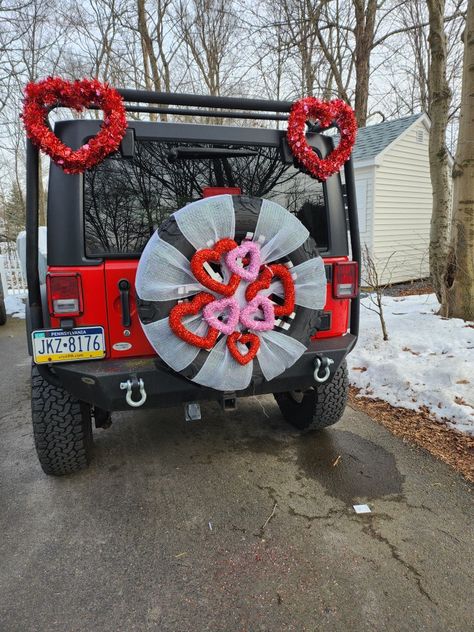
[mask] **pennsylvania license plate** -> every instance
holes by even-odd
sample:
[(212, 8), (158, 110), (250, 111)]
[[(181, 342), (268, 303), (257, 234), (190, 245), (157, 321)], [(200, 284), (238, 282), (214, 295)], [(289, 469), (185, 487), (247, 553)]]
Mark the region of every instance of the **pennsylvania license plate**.
[(85, 327), (68, 330), (58, 329), (32, 331), (33, 359), (36, 364), (73, 361), (82, 360), (99, 359), (105, 357), (104, 331), (102, 327), (97, 326), (95, 327)]

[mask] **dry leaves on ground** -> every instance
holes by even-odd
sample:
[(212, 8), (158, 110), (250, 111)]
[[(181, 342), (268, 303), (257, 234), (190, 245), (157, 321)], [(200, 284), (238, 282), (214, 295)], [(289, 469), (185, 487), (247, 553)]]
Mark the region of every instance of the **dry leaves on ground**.
[(366, 413), (377, 422), (383, 425), (395, 435), (410, 443), (420, 446), (461, 473), (468, 480), (474, 483), (474, 438), (451, 428), (445, 423), (435, 420), (426, 408), (416, 411), (403, 408), (396, 408), (381, 400), (358, 397), (358, 388), (350, 387), (350, 403), (353, 407)]

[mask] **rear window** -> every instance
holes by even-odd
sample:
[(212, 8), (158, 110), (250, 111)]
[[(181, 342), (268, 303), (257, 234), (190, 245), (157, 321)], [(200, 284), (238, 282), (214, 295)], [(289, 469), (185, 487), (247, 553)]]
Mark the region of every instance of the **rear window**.
[(320, 250), (326, 250), (328, 241), (328, 227), (324, 188), (322, 184), (282, 160), (280, 149), (272, 146), (252, 146), (137, 140), (133, 159), (111, 157), (84, 175), (85, 242), (87, 256), (112, 256), (140, 254), (151, 235), (168, 216), (183, 206), (202, 197), (202, 189), (206, 187), (239, 187), (244, 195), (267, 198), (277, 202), (299, 217), (316, 238)]

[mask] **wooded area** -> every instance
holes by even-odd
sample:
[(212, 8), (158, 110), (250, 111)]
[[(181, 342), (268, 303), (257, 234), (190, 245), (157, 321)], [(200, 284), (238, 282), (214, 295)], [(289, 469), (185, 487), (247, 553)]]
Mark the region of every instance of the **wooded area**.
[(449, 245), (449, 228), (452, 210), (448, 156), (455, 153), (459, 120), (463, 50), (461, 37), (465, 24), (466, 0), (264, 0), (258, 3), (241, 0), (0, 0), (0, 231), (2, 240), (13, 240), (24, 220), (24, 137), (20, 117), (22, 90), (26, 82), (54, 74), (67, 78), (96, 77), (115, 86), (224, 95), (292, 99), (311, 94), (324, 98), (340, 97), (353, 104), (359, 126), (422, 111), (428, 112), (433, 122), (430, 140), (430, 154), (434, 204), (430, 260), (435, 286), (440, 299)]

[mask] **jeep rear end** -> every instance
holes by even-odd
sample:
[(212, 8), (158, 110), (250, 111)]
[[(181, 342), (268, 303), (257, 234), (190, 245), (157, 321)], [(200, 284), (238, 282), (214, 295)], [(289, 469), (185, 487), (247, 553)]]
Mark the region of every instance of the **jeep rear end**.
[[(336, 422), (344, 409), (347, 392), (347, 370), (344, 358), (357, 341), (359, 316), (358, 295), (360, 252), (353, 170), (350, 159), (344, 166), (345, 196), (339, 172), (322, 184), (303, 172), (294, 175), (298, 185), (289, 193), (282, 182), (290, 170), (298, 170), (280, 129), (130, 120), (119, 151), (82, 175), (68, 175), (51, 163), (48, 192), (48, 271), (44, 284), (38, 275), (38, 151), (29, 141), (27, 148), (27, 276), (29, 288), (27, 318), (29, 349), (32, 354), (31, 333), (55, 329), (66, 350), (43, 345), (43, 357), (33, 367), (33, 420), (39, 459), (46, 473), (63, 474), (86, 466), (90, 458), (91, 433), (88, 426), (93, 418), (97, 427), (109, 425), (111, 412), (136, 407), (161, 407), (196, 404), (203, 400), (217, 400), (226, 408), (235, 405), (236, 398), (273, 392), (287, 421), (303, 429), (324, 427)], [(140, 324), (153, 308), (138, 297), (134, 284), (140, 255), (153, 232), (176, 210), (198, 198), (226, 193), (274, 199), (298, 217), (314, 238), (324, 262), (327, 281), (327, 300), (305, 354), (292, 366), (273, 380), (253, 381), (246, 390), (225, 393), (199, 385), (174, 372), (159, 361)], [(120, 90), (129, 111), (255, 120), (285, 120), (292, 103)], [(82, 442), (75, 442), (72, 456), (52, 457), (47, 443), (60, 419), (48, 418), (40, 402), (55, 389), (67, 393), (76, 404)], [(98, 132), (100, 120), (77, 120), (57, 122), (54, 131), (65, 144), (77, 149)], [(333, 139), (315, 131), (308, 135), (308, 143), (323, 157), (333, 148)], [(329, 402), (327, 385), (339, 382), (338, 402)], [(63, 335), (80, 330), (87, 332), (78, 337)], [(72, 362), (62, 361), (85, 356), (91, 359)]]

